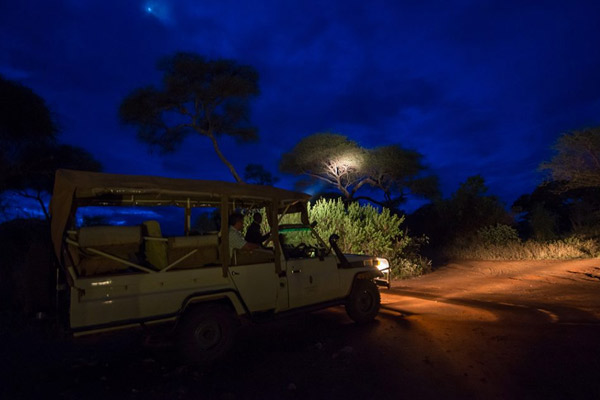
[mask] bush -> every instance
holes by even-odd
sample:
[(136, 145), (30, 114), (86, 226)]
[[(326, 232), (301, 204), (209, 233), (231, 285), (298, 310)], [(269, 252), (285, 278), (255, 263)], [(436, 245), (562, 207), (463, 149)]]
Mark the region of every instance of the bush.
[(422, 274), (429, 269), (430, 263), (426, 260), (413, 253), (419, 242), (411, 239), (401, 227), (405, 217), (392, 214), (389, 209), (383, 207), (381, 211), (370, 205), (361, 205), (357, 202), (346, 206), (341, 199), (331, 200), (323, 199), (308, 205), (309, 219), (318, 223), (315, 229), (322, 238), (327, 240), (332, 233), (337, 233), (340, 237), (338, 244), (343, 253), (360, 254), (367, 254), (387, 258), (390, 262), (393, 274), (400, 277), (408, 277)]
[(484, 227), (478, 230), (476, 235), (478, 240), (483, 244), (488, 245), (507, 245), (512, 244), (516, 242), (520, 242), (520, 239), (517, 230), (507, 225), (501, 224), (497, 224), (494, 226), (490, 226)]
[[(327, 241), (331, 234), (335, 233), (340, 237), (338, 244), (342, 252), (352, 254), (365, 254), (387, 258), (390, 263), (393, 276), (403, 278), (421, 275), (431, 269), (431, 262), (418, 254), (421, 244), (427, 241), (426, 236), (416, 240), (409, 237), (401, 227), (404, 221), (404, 216), (393, 215), (387, 207), (380, 210), (370, 205), (362, 205), (355, 203), (346, 206), (341, 199), (321, 199), (313, 204), (308, 204), (309, 221), (317, 221), (316, 231), (323, 240)], [(263, 214), (262, 232), (267, 232), (269, 228), (264, 208), (263, 210), (252, 210), (245, 215), (244, 226), (244, 232), (252, 221), (253, 214), (257, 211)], [(282, 219), (281, 224), (301, 223), (298, 214), (288, 214)]]

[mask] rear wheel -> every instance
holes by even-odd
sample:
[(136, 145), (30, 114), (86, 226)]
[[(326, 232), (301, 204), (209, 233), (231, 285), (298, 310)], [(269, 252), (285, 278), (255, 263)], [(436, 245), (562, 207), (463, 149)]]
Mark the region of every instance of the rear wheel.
[(227, 354), (233, 345), (239, 322), (233, 311), (228, 306), (217, 304), (212, 305), (200, 306), (190, 311), (184, 318), (178, 330), (178, 342), (182, 355), (187, 361), (198, 364), (206, 364), (218, 359)]
[(357, 280), (351, 293), (346, 302), (345, 308), (347, 313), (351, 319), (360, 324), (372, 321), (378, 313), (380, 306), (380, 294), (378, 289), (374, 282), (370, 280)]

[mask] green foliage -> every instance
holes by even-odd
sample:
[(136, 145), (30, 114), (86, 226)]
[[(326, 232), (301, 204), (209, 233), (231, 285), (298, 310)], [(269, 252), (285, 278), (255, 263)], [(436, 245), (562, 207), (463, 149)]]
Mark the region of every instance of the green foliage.
[[(387, 258), (390, 262), (394, 278), (404, 278), (420, 275), (431, 269), (431, 262), (418, 254), (420, 246), (427, 238), (411, 239), (401, 227), (404, 221), (404, 217), (393, 214), (387, 209), (380, 210), (370, 205), (361, 205), (357, 203), (353, 203), (347, 206), (341, 199), (322, 199), (308, 205), (309, 220), (317, 222), (315, 230), (326, 243), (331, 234), (337, 234), (340, 238), (337, 243), (342, 252), (350, 254), (365, 254)], [(291, 224), (300, 223), (300, 214), (288, 214), (283, 217), (281, 224)], [(246, 215), (244, 227), (247, 227), (252, 221), (253, 212)], [(263, 231), (267, 232), (270, 228), (266, 224), (266, 218), (263, 218)], [(305, 242), (309, 243), (308, 234)], [(300, 236), (297, 240), (302, 241)]]
[(337, 233), (340, 237), (338, 244), (345, 253), (366, 254), (387, 257), (393, 255), (395, 248), (395, 243), (401, 241), (404, 234), (400, 227), (405, 218), (396, 215), (392, 215), (388, 209), (384, 209), (380, 212), (371, 205), (362, 206), (356, 202), (345, 207), (344, 203), (340, 200), (330, 202), (322, 200), (309, 207), (309, 218), (318, 222), (316, 229), (321, 236), (327, 238), (333, 233)]
[(315, 229), (321, 237), (327, 240), (331, 234), (335, 233), (340, 236), (338, 244), (343, 253), (366, 254), (388, 258), (395, 276), (407, 277), (422, 274), (427, 268), (427, 262), (421, 259), (407, 259), (405, 251), (414, 242), (401, 227), (405, 217), (392, 214), (388, 208), (380, 211), (371, 205), (361, 205), (357, 203), (352, 203), (346, 207), (342, 200), (320, 200), (309, 206), (309, 219), (318, 223)]
[(136, 126), (138, 138), (152, 147), (156, 147), (163, 152), (173, 152), (189, 134), (195, 133), (209, 138), (217, 155), (228, 168), (238, 183), (242, 180), (231, 163), (223, 156), (216, 139), (218, 135), (228, 135), (242, 141), (257, 140), (257, 130), (248, 124), (249, 118), (249, 99), (259, 93), (257, 72), (250, 66), (240, 65), (230, 60), (207, 60), (200, 55), (188, 53), (177, 53), (160, 61), (158, 67), (163, 73), (163, 84), (161, 88), (150, 86), (136, 89), (124, 99), (119, 110), (120, 119), (124, 123)]

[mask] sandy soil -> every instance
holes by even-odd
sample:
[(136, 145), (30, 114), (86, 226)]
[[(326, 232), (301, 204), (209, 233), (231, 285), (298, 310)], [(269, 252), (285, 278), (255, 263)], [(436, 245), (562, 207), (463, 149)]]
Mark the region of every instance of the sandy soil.
[(527, 399), (600, 398), (600, 259), (574, 261), (494, 262), (463, 262), (450, 264), (428, 275), (414, 279), (394, 282), (392, 289), (382, 291), (382, 311), (375, 322), (362, 326), (352, 323), (341, 307), (258, 325), (246, 325), (242, 328), (233, 354), (222, 362), (205, 369), (183, 366), (174, 356), (173, 347), (140, 345), (139, 337), (131, 335), (106, 341), (80, 342), (42, 340), (30, 333), (5, 339), (0, 356), (4, 361), (0, 398), (30, 398), (37, 397), (73, 399), (87, 398), (178, 399), (439, 399)]

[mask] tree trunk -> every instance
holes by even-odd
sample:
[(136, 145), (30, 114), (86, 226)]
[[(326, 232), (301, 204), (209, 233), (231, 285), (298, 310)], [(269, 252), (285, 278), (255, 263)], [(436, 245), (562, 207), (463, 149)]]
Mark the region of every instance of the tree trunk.
[(213, 132), (210, 132), (206, 135), (209, 137), (212, 142), (214, 149), (218, 156), (225, 165), (227, 166), (237, 182), (240, 183), (244, 183), (244, 182), (238, 174), (233, 166), (225, 157), (220, 150), (220, 149), (216, 140), (216, 139), (212, 133)]

